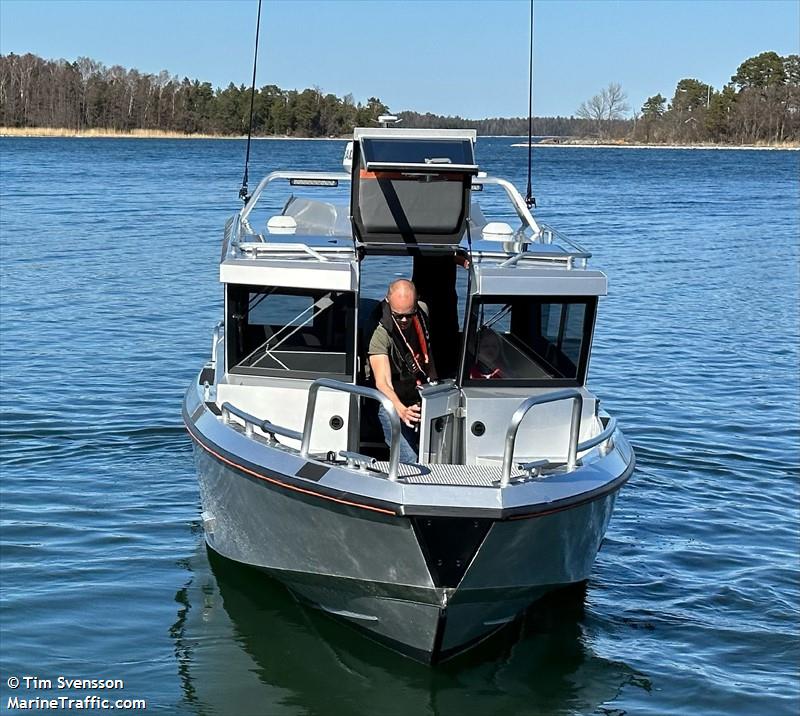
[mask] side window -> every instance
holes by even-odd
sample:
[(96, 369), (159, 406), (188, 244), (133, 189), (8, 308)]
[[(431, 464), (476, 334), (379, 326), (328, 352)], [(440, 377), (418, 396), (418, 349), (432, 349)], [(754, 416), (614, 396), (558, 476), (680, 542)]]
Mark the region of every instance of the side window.
[(562, 339), (558, 349), (577, 367), (580, 360), (580, 355), (587, 308), (586, 304), (581, 303), (579, 304), (565, 304), (566, 316), (564, 320), (564, 329)]
[(537, 297), (523, 296), (487, 297), (474, 300), (467, 344), (467, 357), (463, 379), (468, 385), (487, 380), (512, 382), (519, 385), (580, 385), (584, 382), (593, 325), (596, 298), (556, 298), (547, 300)]
[(228, 285), (228, 314), (227, 339), (228, 369), (232, 372), (260, 375), (315, 378), (324, 376), (351, 379), (353, 370), (353, 343), (354, 293), (307, 289), (269, 288)]
[(564, 307), (563, 304), (552, 304), (548, 303), (541, 305), (541, 314), (542, 336), (551, 343), (557, 342)]
[(510, 303), (504, 304), (492, 304), (485, 304), (484, 316), (482, 324), (483, 328), (490, 328), (494, 333), (507, 335), (511, 333), (511, 316), (512, 306)]
[(314, 297), (307, 295), (285, 295), (275, 296), (268, 303), (266, 300), (268, 293), (249, 292), (249, 323), (265, 325), (276, 324), (282, 326), (300, 326), (311, 311), (314, 303)]

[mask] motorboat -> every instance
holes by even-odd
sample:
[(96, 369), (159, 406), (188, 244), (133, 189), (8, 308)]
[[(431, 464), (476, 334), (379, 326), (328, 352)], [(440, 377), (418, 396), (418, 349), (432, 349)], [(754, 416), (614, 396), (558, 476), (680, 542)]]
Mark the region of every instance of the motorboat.
[[(542, 223), (511, 182), (480, 170), (475, 160), (475, 131), (380, 128), (355, 128), (341, 171), (286, 170), (269, 173), (224, 226), (220, 264), (225, 314), (213, 332), (210, 357), (186, 392), (182, 414), (194, 448), (206, 542), (217, 554), (272, 574), (303, 601), (362, 630), (371, 637), (421, 661), (435, 663), (458, 654), (514, 621), (547, 592), (587, 581), (608, 526), (617, 495), (634, 470), (633, 449), (586, 383), (599, 298), (607, 294), (607, 276), (589, 266), (590, 252)], [(400, 421), (392, 402), (370, 382), (367, 348), (378, 321), (388, 279), (408, 275), (427, 306), (437, 379), (419, 386), (418, 463), (399, 460)], [(377, 417), (379, 405), (388, 413), (392, 439), (385, 441)]]

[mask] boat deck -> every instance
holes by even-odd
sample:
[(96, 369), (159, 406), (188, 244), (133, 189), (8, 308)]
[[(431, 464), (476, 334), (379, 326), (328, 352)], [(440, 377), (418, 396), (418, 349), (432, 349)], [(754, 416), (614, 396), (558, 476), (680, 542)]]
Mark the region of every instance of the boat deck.
[[(398, 481), (409, 484), (426, 484), (449, 485), (485, 487), (498, 487), (502, 474), (500, 466), (484, 465), (428, 464), (411, 464), (401, 463), (398, 467)], [(384, 474), (389, 472), (389, 463), (381, 461), (375, 464), (375, 468)]]
[[(502, 475), (502, 458), (498, 457), (495, 463), (471, 465), (453, 464), (436, 464), (432, 463), (418, 464), (411, 464), (401, 463), (398, 467), (398, 481), (407, 484), (451, 485), (456, 486), (487, 487), (500, 487)], [(512, 468), (511, 481), (516, 482), (532, 480), (538, 478), (520, 470), (516, 465)], [(375, 469), (383, 473), (389, 473), (389, 463), (385, 461), (379, 461), (374, 465)], [(547, 474), (564, 470), (561, 465), (552, 465), (547, 468)]]

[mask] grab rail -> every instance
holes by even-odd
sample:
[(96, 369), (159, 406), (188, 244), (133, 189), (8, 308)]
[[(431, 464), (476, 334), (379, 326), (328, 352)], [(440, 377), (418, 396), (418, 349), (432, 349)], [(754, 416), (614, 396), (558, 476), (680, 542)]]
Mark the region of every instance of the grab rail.
[(567, 466), (569, 470), (574, 470), (577, 460), (579, 431), (583, 402), (583, 396), (577, 389), (564, 389), (538, 396), (533, 396), (523, 401), (511, 417), (505, 440), (505, 446), (502, 467), (501, 488), (509, 485), (515, 445), (518, 429), (525, 415), (535, 406), (569, 399), (573, 401), (570, 429), (569, 448), (567, 460)]
[(245, 433), (248, 437), (253, 435), (253, 427), (257, 427), (267, 434), (273, 442), (276, 435), (299, 441), (302, 441), (303, 435), (299, 432), (274, 424), (267, 420), (262, 420), (226, 402), (221, 405), (223, 422), (227, 423), (230, 422), (230, 415), (234, 415), (244, 421)]
[(586, 259), (591, 258), (592, 254), (585, 248), (577, 242), (569, 238), (560, 232), (545, 224), (541, 224), (543, 234), (542, 239), (544, 244), (552, 244), (554, 239), (567, 244), (574, 250), (573, 257)]
[(583, 452), (607, 441), (617, 429), (617, 422), (615, 417), (609, 417), (606, 427), (597, 435), (582, 442), (577, 445), (577, 452)]
[(216, 366), (216, 358), (217, 346), (222, 335), (222, 331), (224, 330), (224, 323), (221, 321), (216, 324), (213, 330), (212, 337), (212, 343), (211, 358), (210, 362)]
[(472, 179), (472, 183), (481, 185), (485, 184), (496, 185), (504, 189), (520, 219), (532, 229), (534, 238), (540, 238), (543, 231), (534, 218), (521, 195), (514, 185), (508, 180), (488, 175), (481, 176), (480, 174)]
[(279, 180), (295, 180), (328, 181), (351, 181), (351, 175), (346, 172), (297, 171), (276, 171), (269, 174), (261, 180), (243, 208), (239, 214), (240, 220), (245, 221), (254, 207), (264, 190), (272, 181)]
[[(240, 222), (246, 222), (249, 215), (257, 203), (262, 193), (271, 182), (278, 180), (303, 180), (327, 182), (346, 182), (351, 181), (351, 175), (347, 172), (299, 171), (276, 171), (269, 174), (260, 181), (245, 205), (240, 211), (238, 217)], [(484, 174), (473, 177), (473, 184), (487, 184), (500, 186), (505, 192), (521, 221), (532, 229), (534, 239), (542, 240), (543, 228), (538, 224), (516, 187), (508, 180)]]
[(320, 388), (326, 388), (376, 400), (382, 405), (388, 414), (391, 426), (391, 438), (388, 477), (389, 481), (396, 481), (398, 476), (399, 456), (399, 443), (401, 431), (400, 420), (396, 410), (389, 398), (379, 391), (374, 389), (325, 378), (314, 380), (309, 389), (308, 399), (300, 453), (303, 458), (308, 459), (317, 398), (317, 394)]
[[(396, 481), (398, 476), (400, 425), (399, 417), (390, 400), (377, 390), (325, 378), (314, 381), (310, 387), (303, 433), (261, 419), (227, 402), (221, 405), (223, 423), (229, 423), (231, 414), (244, 421), (245, 433), (248, 437), (252, 436), (254, 427), (258, 427), (273, 442), (277, 435), (301, 442), (300, 455), (308, 460), (317, 395), (320, 388), (326, 388), (373, 399), (381, 403), (388, 413), (392, 430), (388, 475), (389, 481)], [(567, 466), (572, 471), (576, 465), (578, 452), (584, 452), (609, 440), (617, 429), (617, 419), (610, 416), (605, 427), (598, 435), (578, 443), (583, 397), (578, 390), (567, 389), (529, 398), (522, 403), (513, 414), (507, 431), (502, 466), (501, 487), (506, 487), (509, 483), (517, 434), (520, 424), (528, 412), (535, 406), (569, 399), (573, 401), (570, 429), (570, 437)], [(367, 464), (372, 458), (341, 450), (340, 455), (346, 458), (349, 464), (356, 463)], [(518, 465), (522, 469), (531, 472), (549, 464), (548, 460), (538, 460)]]

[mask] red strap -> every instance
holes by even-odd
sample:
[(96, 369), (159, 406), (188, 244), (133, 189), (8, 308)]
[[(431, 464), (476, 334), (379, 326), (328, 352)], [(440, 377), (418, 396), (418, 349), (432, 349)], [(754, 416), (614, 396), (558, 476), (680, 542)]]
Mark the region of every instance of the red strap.
[(428, 348), (424, 333), (418, 315), (414, 314), (413, 321), (419, 342), (424, 358), (426, 366), (429, 362)]

